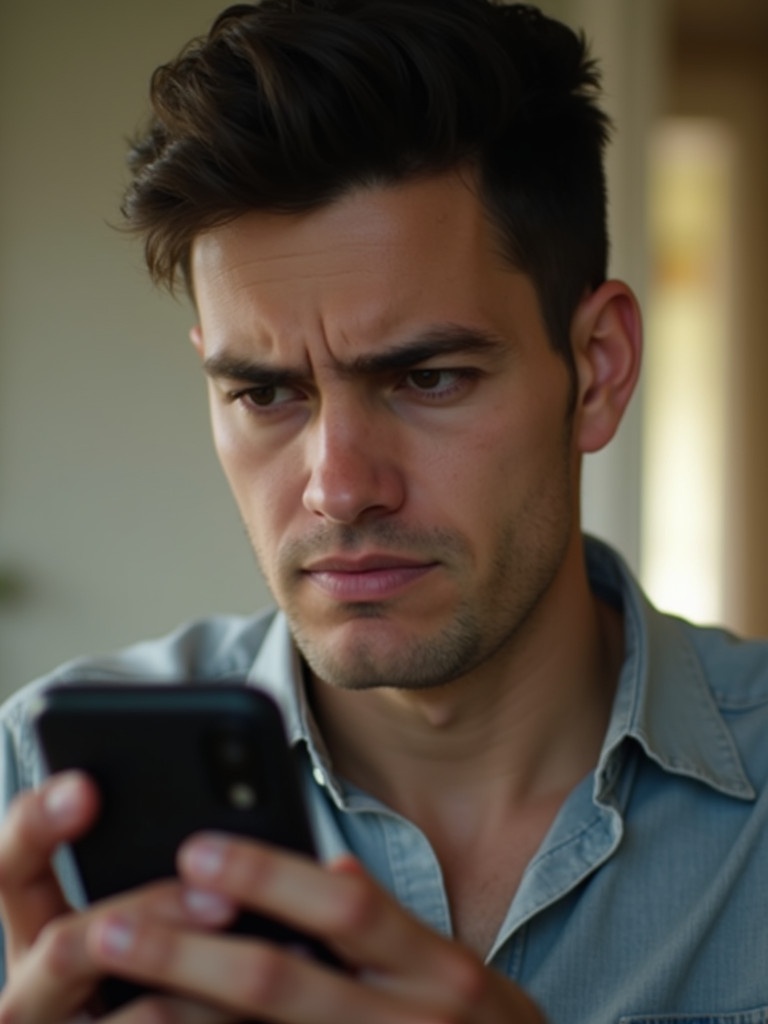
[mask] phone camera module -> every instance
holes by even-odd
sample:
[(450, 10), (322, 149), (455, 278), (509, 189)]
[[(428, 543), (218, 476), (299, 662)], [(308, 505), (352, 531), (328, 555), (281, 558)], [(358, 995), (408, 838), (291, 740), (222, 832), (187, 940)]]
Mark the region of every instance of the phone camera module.
[(235, 724), (219, 725), (210, 732), (206, 744), (210, 779), (220, 801), (229, 809), (235, 811), (248, 811), (257, 807), (260, 801), (258, 773), (258, 752), (254, 750), (251, 738)]
[(257, 802), (257, 794), (254, 787), (250, 784), (246, 782), (235, 782), (228, 788), (228, 797), (230, 805), (237, 810), (249, 810), (256, 806)]
[(232, 734), (227, 734), (220, 737), (218, 743), (218, 754), (220, 759), (223, 764), (229, 767), (241, 767), (248, 763), (250, 759), (248, 746), (243, 737)]

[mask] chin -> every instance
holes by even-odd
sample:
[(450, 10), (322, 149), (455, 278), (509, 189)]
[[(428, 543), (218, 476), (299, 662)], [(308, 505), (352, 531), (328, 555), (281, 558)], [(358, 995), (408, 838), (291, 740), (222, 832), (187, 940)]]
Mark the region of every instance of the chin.
[(378, 626), (370, 620), (378, 617), (370, 614), (366, 620), (307, 636), (300, 631), (294, 633), (298, 647), (314, 674), (328, 684), (350, 690), (385, 688), (420, 690), (444, 685), (462, 675), (478, 663), (478, 634), (458, 626), (418, 636), (382, 617), (378, 618)]

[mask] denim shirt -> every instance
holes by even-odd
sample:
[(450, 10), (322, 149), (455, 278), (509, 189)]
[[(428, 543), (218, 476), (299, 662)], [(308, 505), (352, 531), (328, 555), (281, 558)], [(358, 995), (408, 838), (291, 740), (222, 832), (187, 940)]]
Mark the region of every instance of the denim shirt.
[[(610, 721), (597, 767), (570, 794), (525, 872), (488, 957), (489, 964), (526, 988), (554, 1024), (768, 1024), (768, 643), (740, 641), (724, 631), (697, 627), (652, 609), (619, 556), (601, 542), (585, 540), (592, 589), (625, 613), (625, 657)], [(301, 769), (318, 844), (324, 858), (350, 849), (403, 905), (443, 935), (451, 935), (450, 911), (439, 864), (425, 836), (413, 824), (336, 776), (305, 700), (300, 661), (281, 613), (269, 612), (257, 618), (214, 617), (188, 625), (165, 639), (138, 644), (113, 656), (75, 662), (18, 692), (2, 709), (2, 799), (7, 803), (18, 789), (36, 784), (44, 774), (29, 729), (28, 704), (38, 686), (67, 679), (164, 680), (243, 680), (268, 690), (280, 702)], [(78, 899), (68, 861), (62, 860), (59, 870), (68, 893)]]

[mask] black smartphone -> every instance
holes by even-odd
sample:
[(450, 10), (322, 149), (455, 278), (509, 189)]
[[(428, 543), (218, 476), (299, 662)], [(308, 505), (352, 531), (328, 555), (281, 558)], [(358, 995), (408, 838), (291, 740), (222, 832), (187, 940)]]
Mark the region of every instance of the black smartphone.
[[(94, 779), (101, 793), (102, 810), (91, 831), (70, 845), (86, 899), (91, 902), (154, 880), (175, 876), (175, 854), (182, 840), (197, 830), (227, 831), (271, 843), (314, 857), (315, 849), (294, 757), (287, 743), (281, 715), (274, 701), (261, 691), (241, 684), (116, 684), (57, 684), (43, 691), (33, 710), (34, 727), (50, 773), (78, 767)], [(303, 949), (332, 965), (340, 966), (334, 956), (317, 941), (260, 914), (243, 912), (229, 930), (239, 934), (255, 935)], [(145, 989), (117, 979), (108, 979), (103, 995), (109, 1008), (119, 1006)]]

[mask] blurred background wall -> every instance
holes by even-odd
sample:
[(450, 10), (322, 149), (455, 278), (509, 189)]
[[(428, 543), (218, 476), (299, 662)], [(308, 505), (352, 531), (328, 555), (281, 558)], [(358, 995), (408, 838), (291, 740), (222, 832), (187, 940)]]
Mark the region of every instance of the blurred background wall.
[[(719, 521), (719, 544), (700, 545), (694, 557), (707, 562), (715, 545), (720, 555), (711, 577), (719, 581), (715, 611), (741, 633), (768, 634), (768, 400), (768, 124), (768, 3), (759, 0), (674, 0), (667, 39), (667, 86), (663, 94), (654, 168), (657, 188), (651, 192), (651, 214), (656, 223), (653, 274), (654, 315), (663, 316), (665, 302), (678, 302), (677, 315), (694, 304), (684, 302), (685, 293), (708, 317), (703, 323), (694, 309), (674, 333), (678, 350), (692, 352), (688, 364), (704, 349), (698, 368), (705, 378), (676, 381), (677, 403), (694, 408), (685, 397), (698, 387), (699, 407), (695, 420), (700, 472), (689, 482), (689, 530), (715, 507)], [(661, 354), (675, 346), (669, 339), (676, 313), (665, 323), (653, 320), (651, 373), (665, 364)], [(646, 412), (649, 428), (661, 418), (653, 405)], [(648, 477), (652, 480), (651, 461), (659, 449), (648, 445)], [(688, 187), (687, 192), (676, 191), (674, 175)], [(675, 200), (676, 208), (665, 218), (665, 203)], [(677, 227), (676, 245), (663, 236)], [(719, 442), (708, 427), (708, 423), (719, 427)], [(664, 391), (657, 379), (654, 395)], [(654, 518), (647, 516), (649, 530), (654, 528)], [(711, 378), (704, 365), (709, 357)]]
[[(7, 0), (0, 5), (0, 694), (77, 654), (100, 651), (170, 629), (182, 620), (212, 611), (250, 612), (268, 601), (209, 441), (202, 375), (186, 339), (192, 316), (187, 306), (154, 291), (145, 278), (137, 245), (114, 229), (123, 182), (125, 138), (143, 121), (148, 74), (189, 37), (205, 30), (221, 3), (189, 0), (183, 5), (134, 0), (129, 4)], [(649, 330), (647, 378), (614, 445), (587, 463), (584, 506), (587, 527), (617, 544), (663, 606), (697, 618), (717, 618), (744, 632), (768, 632), (765, 520), (768, 514), (764, 460), (767, 301), (765, 121), (768, 97), (768, 4), (754, 0), (548, 0), (545, 10), (584, 28), (604, 62), (608, 105), (620, 125), (610, 157), (614, 273), (632, 283), (646, 306)], [(703, 196), (692, 214), (681, 197)]]

